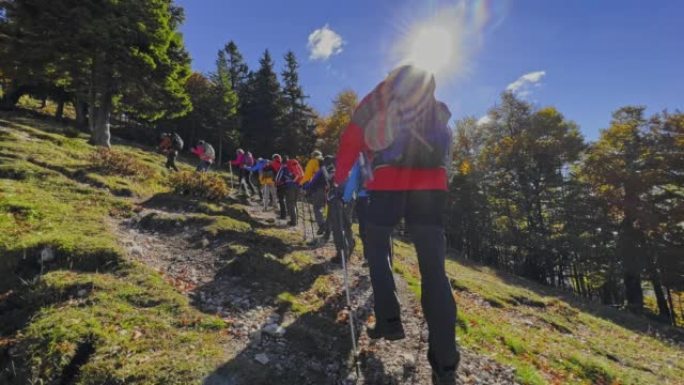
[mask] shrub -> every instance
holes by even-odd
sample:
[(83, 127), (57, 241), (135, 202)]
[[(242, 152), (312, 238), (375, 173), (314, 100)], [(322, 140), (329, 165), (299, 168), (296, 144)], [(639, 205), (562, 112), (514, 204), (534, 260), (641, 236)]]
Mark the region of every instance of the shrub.
[(183, 171), (172, 174), (168, 180), (175, 193), (181, 195), (188, 195), (204, 199), (213, 200), (218, 200), (225, 199), (229, 194), (229, 189), (224, 180), (219, 175), (211, 173), (204, 173)]
[(154, 169), (131, 156), (122, 152), (105, 148), (98, 148), (91, 156), (91, 161), (98, 170), (104, 173), (118, 175), (135, 177), (139, 179), (148, 179), (155, 176)]

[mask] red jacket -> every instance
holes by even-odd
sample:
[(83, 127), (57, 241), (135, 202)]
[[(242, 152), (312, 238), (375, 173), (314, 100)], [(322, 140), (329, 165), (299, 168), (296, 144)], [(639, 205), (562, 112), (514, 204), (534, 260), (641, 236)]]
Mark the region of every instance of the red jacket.
[[(447, 190), (447, 174), (445, 168), (423, 169), (388, 166), (376, 168), (373, 172), (373, 179), (367, 182), (367, 189), (371, 191), (395, 191), (418, 190)], [(352, 121), (347, 127), (341, 136), (336, 161), (336, 169), (334, 179), (335, 183), (339, 185), (344, 183), (361, 152), (368, 153), (369, 149), (365, 144), (363, 129)]]

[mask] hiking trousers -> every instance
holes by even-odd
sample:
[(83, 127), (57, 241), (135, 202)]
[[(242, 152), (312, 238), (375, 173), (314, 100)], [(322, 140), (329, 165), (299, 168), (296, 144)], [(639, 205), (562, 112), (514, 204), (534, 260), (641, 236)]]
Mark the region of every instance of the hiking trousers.
[(263, 206), (265, 211), (271, 206), (275, 206), (277, 199), (277, 195), (276, 188), (274, 184), (264, 184), (263, 187)]
[(364, 259), (366, 260), (368, 259), (366, 249), (367, 251), (367, 225), (368, 209), (369, 201), (368, 197), (357, 197), (354, 207), (356, 216), (358, 221), (359, 235), (362, 242)]
[(375, 303), (374, 307), (376, 319), (381, 328), (400, 319), (400, 308), (388, 253), (392, 231), (403, 217), (406, 223), (417, 253), (421, 279), (421, 303), (429, 331), (429, 360), (434, 370), (440, 373), (455, 370), (459, 360), (455, 339), (456, 307), (451, 287), (445, 272), (445, 262), (446, 246), (443, 215), (447, 196), (446, 191), (371, 191), (368, 209), (367, 240), (367, 255)]
[(178, 167), (176, 166), (175, 161), (178, 155), (178, 151), (174, 150), (172, 150), (167, 153), (167, 161), (165, 166), (167, 169), (171, 169), (177, 172), (179, 171)]
[(309, 200), (313, 207), (313, 211), (315, 219), (317, 225), (319, 230), (324, 227), (326, 222), (324, 217), (323, 212), (326, 202), (325, 189), (321, 188), (310, 193)]
[(242, 167), (239, 171), (239, 182), (240, 188), (242, 188), (245, 194), (246, 195), (250, 196), (254, 194), (255, 193), (255, 189), (250, 180), (250, 175), (251, 173), (247, 170), (243, 168)]
[(287, 211), (285, 201), (286, 190), (286, 186), (284, 185), (281, 185), (277, 186), (277, 196), (279, 208), (279, 219), (283, 220), (287, 218)]
[(290, 219), (289, 223), (296, 226), (298, 222), (297, 213), (297, 201), (299, 190), (297, 183), (292, 183), (285, 186), (285, 198), (287, 209), (287, 214), (289, 215)]
[(205, 172), (209, 171), (210, 167), (212, 163), (208, 161), (204, 160), (200, 160), (202, 161), (198, 164), (196, 171), (201, 172)]

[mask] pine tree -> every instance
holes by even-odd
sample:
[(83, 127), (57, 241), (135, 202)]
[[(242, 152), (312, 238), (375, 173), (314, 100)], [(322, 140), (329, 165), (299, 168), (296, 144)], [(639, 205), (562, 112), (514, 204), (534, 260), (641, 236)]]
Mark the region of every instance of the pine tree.
[(103, 2), (79, 2), (71, 0), (18, 0), (4, 3), (7, 20), (0, 24), (3, 41), (3, 55), (8, 54), (10, 59), (0, 63), (5, 69), (22, 69), (15, 72), (17, 81), (25, 81), (34, 77), (45, 78), (74, 92), (79, 100), (87, 101), (92, 143), (109, 146), (109, 118), (114, 109), (152, 120), (187, 112), (190, 107), (188, 96), (184, 91), (183, 84), (190, 74), (189, 57), (184, 48), (182, 36), (177, 30), (183, 19), (182, 10), (174, 5), (171, 0), (127, 0)]
[(241, 129), (244, 141), (250, 151), (261, 154), (270, 154), (277, 150), (284, 150), (275, 144), (275, 139), (282, 137), (282, 118), (284, 114), (281, 86), (274, 71), (274, 63), (267, 49), (259, 62), (261, 67), (254, 73), (250, 73), (244, 109), (244, 123)]
[(236, 136), (235, 117), (237, 113), (238, 99), (237, 93), (234, 90), (229, 66), (225, 51), (219, 50), (216, 63), (216, 72), (212, 74), (211, 78), (213, 85), (213, 91), (216, 109), (214, 113), (216, 120), (214, 129), (216, 141), (218, 145), (218, 153), (217, 164), (220, 165), (223, 155), (223, 143), (227, 140), (229, 141)]
[(298, 71), (299, 65), (293, 52), (289, 51), (285, 56), (286, 66), (282, 73), (283, 85), (283, 95), (285, 110), (285, 114), (283, 117), (283, 135), (278, 141), (280, 146), (293, 154), (308, 154), (313, 148), (315, 142), (313, 118), (313, 113), (310, 107), (305, 104), (305, 95), (299, 83), (299, 76)]

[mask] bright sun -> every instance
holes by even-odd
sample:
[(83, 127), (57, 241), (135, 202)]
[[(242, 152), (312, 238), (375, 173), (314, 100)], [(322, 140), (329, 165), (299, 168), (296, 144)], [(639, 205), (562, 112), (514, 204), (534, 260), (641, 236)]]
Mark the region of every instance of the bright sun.
[(417, 66), (433, 73), (438, 74), (448, 69), (453, 55), (453, 49), (455, 42), (453, 36), (447, 28), (439, 25), (428, 25), (416, 29), (410, 38), (409, 55), (408, 61)]

